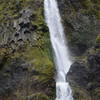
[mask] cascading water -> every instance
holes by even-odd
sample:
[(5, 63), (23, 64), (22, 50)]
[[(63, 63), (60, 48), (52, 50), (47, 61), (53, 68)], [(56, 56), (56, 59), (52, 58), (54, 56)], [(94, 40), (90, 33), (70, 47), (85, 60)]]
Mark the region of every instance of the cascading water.
[(61, 19), (59, 11), (56, 0), (44, 0), (44, 4), (45, 14), (46, 22), (49, 28), (51, 41), (54, 52), (55, 60), (56, 68), (57, 72), (56, 85), (56, 100), (73, 100), (72, 93), (71, 89), (68, 83), (67, 81), (66, 83), (66, 74), (68, 73), (71, 63), (70, 59), (69, 58), (68, 46), (67, 48), (66, 44), (66, 40), (65, 38), (64, 31), (61, 21)]

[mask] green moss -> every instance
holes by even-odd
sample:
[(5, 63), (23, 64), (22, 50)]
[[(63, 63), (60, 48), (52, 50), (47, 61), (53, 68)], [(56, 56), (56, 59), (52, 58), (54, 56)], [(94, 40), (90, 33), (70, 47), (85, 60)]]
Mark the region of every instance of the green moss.
[(81, 2), (85, 9), (83, 9), (83, 12), (86, 14), (95, 15), (97, 19), (100, 19), (100, 9), (99, 11), (100, 8), (100, 4), (99, 6), (100, 1), (99, 0), (95, 1), (97, 0), (84, 0)]
[(96, 39), (96, 43), (99, 43), (100, 45), (100, 34), (99, 34)]
[[(44, 83), (49, 81), (53, 78), (54, 72), (54, 67), (53, 63), (46, 50), (45, 51), (40, 48), (36, 47), (28, 47), (25, 52), (22, 52), (22, 54), (20, 53), (24, 59), (30, 63), (33, 67), (32, 67), (28, 70), (34, 70), (34, 69), (39, 72), (43, 74), (45, 75), (42, 75), (37, 77), (36, 76), (37, 80), (44, 82)], [(17, 53), (16, 57), (18, 55)], [(48, 52), (50, 52), (49, 50)]]
[(100, 34), (98, 34), (96, 38), (96, 42), (95, 46), (96, 52), (99, 52), (100, 50)]
[(92, 6), (92, 4), (91, 0), (83, 0), (82, 3), (84, 7), (88, 8)]
[(89, 100), (90, 99), (88, 91), (87, 91), (84, 89), (80, 87), (73, 87), (72, 90), (73, 88), (74, 99), (77, 100)]
[[(54, 66), (51, 54), (51, 45), (49, 36), (48, 29), (45, 23), (43, 15), (43, 0), (6, 0), (6, 3), (4, 0), (0, 0), (0, 22), (1, 20), (0, 26), (4, 28), (2, 29), (7, 31), (4, 33), (3, 34), (7, 37), (11, 36), (17, 31), (15, 30), (14, 30), (12, 25), (15, 20), (18, 21), (21, 15), (20, 16), (20, 11), (21, 11), (26, 8), (27, 8), (31, 9), (32, 13), (33, 16), (30, 19), (30, 24), (31, 24), (37, 28), (33, 31), (31, 31), (32, 35), (31, 33), (30, 43), (25, 40), (24, 43), (25, 44), (21, 47), (18, 47), (18, 46), (17, 42), (16, 44), (14, 43), (15, 48), (14, 50), (10, 44), (8, 49), (8, 46), (6, 50), (6, 48), (0, 48), (0, 58), (6, 55), (9, 55), (8, 61), (5, 63), (4, 67), (6, 67), (2, 70), (9, 69), (12, 65), (13, 61), (16, 61), (16, 59), (19, 59), (27, 64), (28, 71), (30, 74), (34, 70), (40, 73), (41, 74), (30, 76), (27, 82), (30, 84), (32, 84), (33, 80), (40, 83), (39, 85), (44, 84), (50, 88), (51, 90), (50, 84), (52, 84), (54, 75)], [(50, 100), (49, 97), (44, 94), (41, 93), (37, 93), (32, 95), (32, 100)], [(24, 90), (25, 94), (27, 91), (25, 90), (26, 88), (22, 91), (18, 88), (15, 94), (16, 98), (23, 100), (26, 99), (26, 95), (25, 97), (22, 95)], [(0, 42), (4, 40), (4, 39), (3, 35), (0, 35)], [(32, 92), (33, 94), (33, 90), (30, 89), (29, 96)], [(5, 76), (8, 76), (9, 74), (10, 73), (6, 74), (5, 72)], [(7, 24), (9, 24), (9, 27), (7, 27)], [(35, 37), (35, 40), (32, 39)], [(44, 91), (40, 91), (42, 92), (44, 93)], [(20, 67), (20, 65), (17, 66)], [(17, 84), (20, 85), (20, 84), (21, 83)], [(52, 92), (51, 95), (53, 94), (54, 95)], [(42, 87), (41, 85), (40, 88)], [(49, 96), (52, 97), (54, 96)], [(9, 40), (8, 42), (10, 42)], [(36, 92), (38, 92), (37, 90)], [(24, 85), (24, 82), (23, 83)]]
[(100, 0), (91, 0), (93, 3), (100, 4)]
[(83, 55), (82, 56), (78, 56), (73, 58), (74, 59), (77, 61), (87, 63), (87, 56)]
[(94, 91), (94, 95), (99, 95), (100, 91), (100, 88), (96, 88)]
[[(43, 0), (40, 1), (36, 0), (7, 0), (8, 4), (6, 3), (2, 0), (0, 5), (0, 10), (2, 14), (1, 18), (4, 18), (6, 17), (6, 19), (4, 19), (2, 23), (8, 23), (6, 22), (10, 23), (12, 21), (8, 22), (7, 15), (8, 17), (9, 15), (11, 19), (12, 19), (19, 16), (20, 15), (19, 12), (20, 12), (22, 8), (23, 9), (27, 7), (31, 7), (33, 12), (33, 16), (31, 20), (32, 25), (37, 27), (34, 32), (34, 33), (32, 33), (33, 35), (35, 32), (36, 37), (36, 41), (34, 41), (34, 45), (38, 47), (34, 47), (28, 46), (31, 44), (26, 44), (24, 45), (22, 51), (20, 48), (20, 51), (16, 51), (15, 53), (10, 55), (11, 59), (15, 59), (20, 57), (21, 58), (25, 60), (30, 63), (33, 67), (32, 66), (30, 70), (34, 69), (42, 73), (47, 74), (47, 76), (50, 76), (52, 72), (53, 66), (53, 64), (51, 54), (51, 50), (50, 52), (51, 47), (49, 35), (47, 26), (46, 26), (43, 15)], [(13, 33), (13, 31), (11, 31), (7, 33), (8, 36), (12, 34), (10, 33)], [(43, 80), (44, 80), (44, 77), (39, 78)], [(10, 29), (9, 27), (8, 32)], [(5, 16), (6, 13), (7, 16)], [(0, 19), (0, 21), (1, 20), (3, 19)], [(50, 77), (45, 77), (48, 78)], [(39, 4), (39, 8), (38, 6)]]
[(34, 94), (28, 97), (29, 99), (30, 100), (50, 100), (48, 96), (42, 93), (38, 93)]

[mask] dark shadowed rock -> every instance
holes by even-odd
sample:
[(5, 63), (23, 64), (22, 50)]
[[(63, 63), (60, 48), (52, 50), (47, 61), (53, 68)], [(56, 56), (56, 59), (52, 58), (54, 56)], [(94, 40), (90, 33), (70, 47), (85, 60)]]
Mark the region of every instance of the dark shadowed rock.
[[(72, 64), (72, 65), (69, 72), (68, 73), (68, 78), (67, 78), (72, 87), (73, 92), (76, 99), (74, 100), (80, 99), (78, 98), (82, 98), (82, 96), (80, 95), (82, 91), (84, 94), (84, 90), (87, 92), (89, 97), (91, 97), (91, 100), (94, 100), (93, 98), (95, 98), (95, 100), (100, 100), (99, 99), (100, 89), (100, 53), (98, 52), (97, 54), (93, 55), (89, 55), (87, 59), (87, 64), (85, 63), (76, 62)], [(78, 96), (80, 97), (76, 96), (76, 91), (77, 89), (81, 90), (79, 93), (80, 96)], [(88, 100), (87, 98), (86, 100)]]
[(68, 74), (68, 81), (72, 82), (70, 83), (73, 84), (77, 84), (82, 87), (86, 88), (86, 87), (88, 83), (88, 71), (84, 64), (78, 62), (74, 62), (76, 63), (73, 63), (70, 70)]

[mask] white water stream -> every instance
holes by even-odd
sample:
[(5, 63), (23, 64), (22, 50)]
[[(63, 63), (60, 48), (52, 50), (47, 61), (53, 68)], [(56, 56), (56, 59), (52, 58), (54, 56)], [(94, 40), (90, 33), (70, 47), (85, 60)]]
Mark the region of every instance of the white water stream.
[(63, 26), (61, 22), (61, 19), (58, 7), (56, 0), (44, 0), (44, 6), (45, 14), (46, 22), (48, 26), (50, 32), (50, 36), (53, 49), (54, 53), (56, 68), (57, 72), (56, 83), (56, 100), (73, 100), (72, 93), (71, 89), (68, 83), (67, 81), (66, 83), (66, 74), (67, 74), (72, 63), (69, 57), (68, 47), (67, 47), (64, 31)]

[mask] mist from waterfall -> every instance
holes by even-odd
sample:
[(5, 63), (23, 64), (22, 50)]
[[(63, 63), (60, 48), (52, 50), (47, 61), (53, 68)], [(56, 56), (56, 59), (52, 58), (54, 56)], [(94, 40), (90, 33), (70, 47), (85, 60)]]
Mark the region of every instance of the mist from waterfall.
[(56, 82), (56, 100), (73, 100), (72, 93), (71, 89), (67, 81), (66, 80), (66, 76), (69, 70), (72, 63), (70, 59), (69, 53), (67, 45), (65, 36), (63, 26), (61, 22), (61, 19), (58, 7), (56, 0), (44, 0), (44, 7), (46, 22), (50, 32), (50, 37), (54, 53), (54, 56), (56, 68), (57, 73)]

